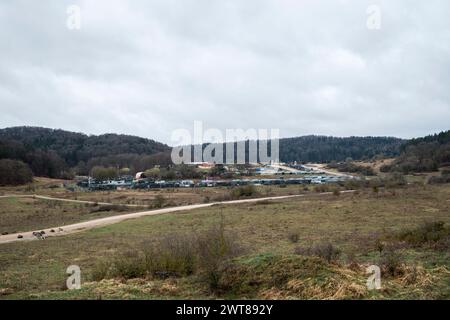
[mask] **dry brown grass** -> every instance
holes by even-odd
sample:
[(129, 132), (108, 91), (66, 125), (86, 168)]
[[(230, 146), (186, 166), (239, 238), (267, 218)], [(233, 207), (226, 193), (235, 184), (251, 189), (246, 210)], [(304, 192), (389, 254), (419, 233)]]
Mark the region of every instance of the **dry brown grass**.
[[(222, 285), (229, 283), (233, 290), (224, 290), (217, 296), (211, 295), (207, 287), (196, 280), (195, 275), (171, 280), (144, 279), (146, 284), (174, 286), (178, 289), (164, 293), (151, 290), (144, 294), (139, 285), (126, 281), (120, 285), (114, 282), (111, 296), (102, 298), (200, 298), (204, 297), (225, 298), (308, 298), (333, 299), (348, 298), (385, 299), (389, 298), (440, 299), (450, 297), (449, 253), (423, 247), (403, 248), (404, 258), (401, 264), (402, 273), (382, 280), (383, 291), (361, 293), (366, 280), (365, 266), (377, 263), (380, 255), (374, 241), (381, 235), (396, 233), (406, 228), (413, 229), (425, 221), (432, 219), (450, 223), (450, 185), (419, 187), (415, 186), (387, 191), (382, 190), (376, 195), (369, 190), (363, 190), (358, 194), (342, 194), (338, 198), (332, 195), (324, 197), (315, 196), (260, 204), (247, 204), (227, 206), (216, 206), (195, 211), (142, 218), (74, 235), (38, 242), (6, 244), (0, 247), (0, 288), (7, 290), (7, 297), (28, 298), (37, 295), (41, 298), (96, 298), (94, 291), (96, 283), (89, 284), (86, 289), (76, 293), (61, 290), (67, 266), (75, 263), (81, 266), (86, 280), (90, 277), (95, 263), (104, 258), (125, 252), (147, 240), (156, 241), (173, 232), (194, 234), (208, 229), (217, 222), (217, 214), (223, 214), (226, 226), (235, 233), (247, 250), (245, 256), (237, 259), (235, 272), (228, 272), (230, 279), (222, 279)], [(343, 257), (333, 264), (328, 264), (322, 260), (292, 255), (297, 246), (307, 247), (327, 241), (331, 242), (343, 251)], [(292, 243), (287, 236), (292, 229), (299, 235), (298, 243)], [(282, 258), (268, 264), (262, 260), (268, 254)], [(354, 253), (353, 263), (348, 262), (348, 253)]]
[(104, 206), (63, 202), (28, 198), (2, 198), (0, 201), (0, 234), (22, 232), (60, 226), (67, 224), (94, 219), (117, 214), (136, 209), (119, 206)]

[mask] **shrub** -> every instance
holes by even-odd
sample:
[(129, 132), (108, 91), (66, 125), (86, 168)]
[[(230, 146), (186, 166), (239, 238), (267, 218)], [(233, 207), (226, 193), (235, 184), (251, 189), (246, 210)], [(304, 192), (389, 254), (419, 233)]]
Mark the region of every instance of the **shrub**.
[(386, 188), (391, 188), (395, 187), (404, 186), (408, 183), (407, 182), (403, 174), (399, 173), (394, 173), (387, 177), (383, 180), (384, 183)]
[(111, 263), (109, 263), (105, 261), (100, 261), (95, 265), (91, 275), (92, 280), (95, 281), (99, 281), (103, 279), (108, 278), (111, 266)]
[(298, 233), (292, 232), (290, 233), (289, 233), (288, 237), (289, 241), (293, 243), (297, 243), (299, 241), (299, 237)]
[(369, 182), (367, 181), (369, 180), (361, 179), (357, 179), (359, 180), (353, 179), (352, 180), (348, 180), (342, 183), (346, 190), (355, 190), (367, 187)]
[(0, 185), (4, 186), (5, 185), (20, 185), (32, 182), (33, 180), (33, 175), (31, 170), (28, 165), (21, 161), (5, 159), (1, 159), (0, 162)]
[(379, 238), (378, 237), (375, 241), (375, 245), (374, 245), (376, 250), (381, 254), (383, 251), (385, 247), (385, 243)]
[(108, 212), (112, 211), (121, 212), (126, 211), (129, 209), (125, 206), (121, 205), (97, 205), (99, 204), (95, 205), (90, 209), (90, 213), (101, 212)]
[(382, 273), (387, 276), (393, 276), (393, 277), (402, 275), (403, 271), (402, 256), (399, 251), (391, 247), (384, 249), (381, 255), (379, 263)]
[(323, 185), (319, 184), (314, 187), (314, 191), (318, 193), (330, 192), (329, 191), (329, 186), (327, 185)]
[[(226, 291), (227, 295), (238, 296), (242, 296), (252, 299), (261, 297), (261, 292), (276, 292), (274, 296), (262, 295), (268, 299), (290, 297), (290, 298), (311, 299), (311, 291), (324, 293), (326, 282), (322, 279), (327, 279), (332, 275), (329, 271), (329, 267), (325, 262), (320, 259), (312, 257), (274, 255), (269, 253), (265, 253), (247, 257), (227, 266), (222, 278), (221, 285), (221, 290)], [(336, 292), (335, 288), (327, 289), (331, 293), (330, 298)]]
[(255, 186), (251, 185), (246, 185), (248, 186), (245, 186), (234, 188), (231, 190), (231, 198), (235, 199), (239, 199), (243, 197), (249, 197), (253, 196), (257, 194), (257, 190), (256, 190)]
[(157, 208), (161, 208), (165, 205), (166, 201), (166, 200), (163, 195), (158, 194), (158, 196), (157, 194), (154, 200), (154, 206)]
[(435, 222), (426, 222), (416, 228), (404, 230), (400, 232), (397, 236), (399, 240), (404, 241), (412, 245), (419, 246), (428, 243), (435, 243), (443, 239), (447, 238), (450, 234), (450, 229), (445, 227), (445, 223), (441, 221)]
[(165, 237), (155, 244), (146, 246), (144, 250), (145, 262), (145, 266), (148, 273), (156, 277), (165, 278), (172, 276), (184, 276), (192, 274), (196, 268), (196, 253), (193, 238), (184, 235), (174, 234)]
[(220, 282), (227, 264), (231, 258), (235, 256), (241, 251), (235, 240), (235, 238), (225, 233), (223, 221), (218, 225), (214, 227), (197, 238), (197, 246), (199, 262), (203, 277), (212, 291), (216, 291), (219, 287)]
[(91, 277), (95, 282), (106, 278), (117, 277), (128, 279), (149, 276), (161, 278), (188, 276), (198, 271), (201, 272), (200, 282), (206, 282), (210, 290), (216, 290), (219, 286), (223, 273), (229, 261), (241, 251), (234, 237), (225, 232), (223, 222), (219, 225), (194, 237), (178, 234), (169, 235), (159, 240), (144, 244), (140, 250), (129, 251), (124, 254), (119, 255), (108, 261), (102, 261), (95, 266)]
[(328, 168), (336, 169), (340, 172), (359, 173), (366, 176), (374, 176), (375, 174), (374, 170), (370, 167), (356, 164), (349, 162), (344, 162), (340, 163), (329, 163)]
[(450, 174), (443, 174), (440, 176), (433, 176), (429, 178), (428, 183), (431, 184), (439, 184), (450, 183)]
[(296, 248), (295, 253), (300, 255), (309, 256), (315, 256), (321, 258), (327, 262), (329, 263), (337, 261), (341, 253), (340, 249), (337, 248), (330, 243), (322, 243), (310, 247), (305, 249), (306, 248)]
[(113, 267), (112, 276), (117, 277), (125, 278), (126, 279), (130, 279), (142, 277), (146, 275), (145, 261), (142, 253), (136, 250), (128, 251), (123, 254), (116, 257), (113, 261)]

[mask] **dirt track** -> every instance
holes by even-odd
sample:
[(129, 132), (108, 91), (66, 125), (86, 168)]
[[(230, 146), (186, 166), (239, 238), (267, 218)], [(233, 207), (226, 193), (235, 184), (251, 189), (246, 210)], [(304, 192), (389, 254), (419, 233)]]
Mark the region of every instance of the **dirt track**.
[(128, 207), (147, 207), (147, 205), (129, 204), (117, 204), (102, 202), (89, 201), (83, 200), (79, 200), (60, 198), (56, 198), (47, 196), (35, 195), (2, 195), (4, 196), (0, 196), (0, 200), (2, 198), (31, 198), (45, 200), (57, 201), (66, 202), (76, 203), (87, 204), (109, 205), (118, 205)]
[[(279, 200), (293, 198), (304, 197), (307, 195), (291, 195), (287, 196), (281, 196), (228, 201), (189, 205), (138, 212), (119, 215), (82, 222), (64, 226), (34, 230), (37, 231), (44, 231), (46, 236), (50, 237), (67, 235), (91, 229), (105, 226), (121, 222), (126, 220), (155, 215), (191, 210), (223, 204), (232, 204), (249, 203), (267, 200)], [(19, 241), (27, 241), (38, 240), (38, 238), (33, 235), (33, 231), (4, 235), (0, 235), (0, 244), (2, 244)], [(55, 198), (42, 196), (24, 195), (12, 195), (8, 196), (0, 196), (0, 198), (13, 197), (36, 197), (40, 199), (44, 199), (57, 201), (78, 202), (86, 203), (86, 201)], [(321, 193), (318, 195), (330, 195), (332, 192), (326, 192), (325, 193)], [(343, 193), (355, 192), (354, 190), (343, 191)], [(110, 203), (104, 203), (104, 205), (110, 205)], [(17, 238), (20, 234), (23, 238)], [(50, 231), (54, 229), (54, 233)]]

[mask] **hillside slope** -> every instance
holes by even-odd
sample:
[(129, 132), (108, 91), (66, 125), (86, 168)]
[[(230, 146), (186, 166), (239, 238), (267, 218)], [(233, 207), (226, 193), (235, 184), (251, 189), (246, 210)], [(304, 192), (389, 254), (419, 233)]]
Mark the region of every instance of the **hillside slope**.
[(171, 150), (167, 145), (148, 139), (129, 135), (107, 134), (97, 136), (71, 132), (57, 129), (52, 129), (36, 127), (13, 127), (0, 130), (0, 159), (17, 159), (29, 164), (35, 175), (54, 177), (61, 177), (65, 171), (78, 165), (83, 166), (91, 160), (103, 157), (116, 157), (122, 155), (134, 158), (141, 156), (148, 156)]
[[(20, 160), (28, 164), (35, 175), (57, 178), (63, 177), (74, 167), (78, 174), (87, 174), (93, 166), (111, 166), (117, 168), (130, 168), (134, 171), (146, 170), (156, 164), (167, 165), (171, 163), (169, 146), (149, 139), (129, 135), (105, 134), (96, 136), (62, 130), (36, 127), (13, 127), (0, 130), (0, 159), (15, 159)], [(312, 136), (308, 136), (280, 139), (280, 161), (285, 162), (320, 162), (341, 161), (351, 158), (355, 160), (371, 159), (375, 156), (394, 157), (399, 155), (401, 147), (405, 140), (392, 137), (346, 137)]]
[(305, 136), (301, 137), (280, 139), (280, 157), (283, 162), (301, 161), (310, 162), (319, 162), (342, 161), (347, 158), (351, 158), (355, 160), (369, 159), (377, 155), (381, 155), (385, 157), (394, 157), (399, 155), (401, 145), (406, 141), (404, 140), (392, 137), (343, 137), (317, 136)]
[(407, 173), (416, 172), (428, 172), (435, 171), (439, 168), (445, 166), (450, 166), (450, 129), (437, 134), (431, 135), (421, 138), (415, 138), (402, 145), (401, 150), (401, 155), (390, 165), (385, 166), (380, 169), (385, 172), (391, 171)]

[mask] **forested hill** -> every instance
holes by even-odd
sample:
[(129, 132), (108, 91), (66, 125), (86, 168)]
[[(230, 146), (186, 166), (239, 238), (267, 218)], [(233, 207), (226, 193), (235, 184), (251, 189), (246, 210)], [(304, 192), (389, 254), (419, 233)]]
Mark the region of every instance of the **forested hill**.
[(386, 172), (390, 171), (407, 173), (416, 172), (429, 172), (438, 170), (441, 167), (446, 167), (450, 166), (450, 129), (437, 134), (431, 135), (421, 138), (417, 138), (410, 140), (401, 147), (401, 154), (391, 165), (387, 165), (381, 168), (381, 170)]
[(54, 177), (60, 177), (62, 172), (78, 165), (83, 165), (94, 159), (119, 155), (148, 156), (171, 150), (167, 145), (151, 140), (135, 136), (112, 134), (106, 134), (97, 136), (93, 135), (89, 136), (81, 133), (77, 133), (56, 129), (52, 129), (36, 127), (13, 127), (0, 130), (0, 159), (7, 158), (21, 160), (29, 165), (36, 175), (40, 175)]
[(312, 136), (305, 136), (301, 137), (280, 139), (280, 157), (281, 161), (286, 162), (300, 161), (307, 162), (319, 162), (342, 161), (350, 157), (355, 160), (368, 159), (378, 155), (386, 157), (393, 157), (399, 155), (400, 146), (406, 141), (401, 139), (390, 137), (348, 137)]
[(402, 151), (405, 151), (408, 147), (420, 145), (419, 144), (429, 143), (437, 145), (444, 145), (450, 143), (450, 130), (449, 130), (419, 138), (414, 138), (410, 140), (402, 146)]
[[(334, 161), (343, 161), (351, 158), (354, 160), (367, 160), (376, 157), (395, 157), (399, 155), (401, 146), (406, 140), (390, 137), (342, 137), (320, 136), (311, 135), (291, 138), (284, 138), (279, 140), (279, 156), (281, 162), (307, 162), (324, 163)], [(226, 147), (222, 144), (215, 144), (216, 148), (223, 148), (223, 158), (226, 159)], [(246, 140), (246, 160), (248, 160), (249, 142)], [(259, 140), (256, 148), (259, 149)], [(235, 159), (236, 157), (236, 146), (235, 148)], [(270, 141), (268, 148), (270, 151)], [(204, 148), (209, 144), (204, 144)]]
[(122, 154), (144, 154), (149, 155), (169, 150), (167, 145), (148, 139), (134, 136), (113, 134), (95, 135), (90, 136), (80, 133), (76, 133), (57, 129), (53, 129), (34, 127), (15, 127), (0, 130), (0, 139), (5, 140), (13, 140), (23, 145), (24, 150), (32, 150), (54, 151), (66, 161), (69, 166), (74, 166), (80, 161), (89, 161), (91, 158)]
[[(151, 168), (156, 164), (166, 165), (171, 163), (169, 146), (152, 140), (128, 135), (106, 134), (97, 136), (52, 129), (35, 127), (14, 127), (0, 130), (0, 159), (20, 160), (28, 164), (35, 175), (53, 177), (68, 177), (74, 174), (86, 174), (95, 166), (99, 166), (119, 168), (129, 168), (132, 172), (145, 170)], [(393, 157), (399, 154), (400, 147), (404, 140), (386, 137), (351, 137), (343, 138), (320, 136), (305, 136), (303, 137), (280, 139), (280, 159), (284, 162), (321, 162), (340, 161), (350, 158), (355, 160), (369, 159), (375, 156)]]

